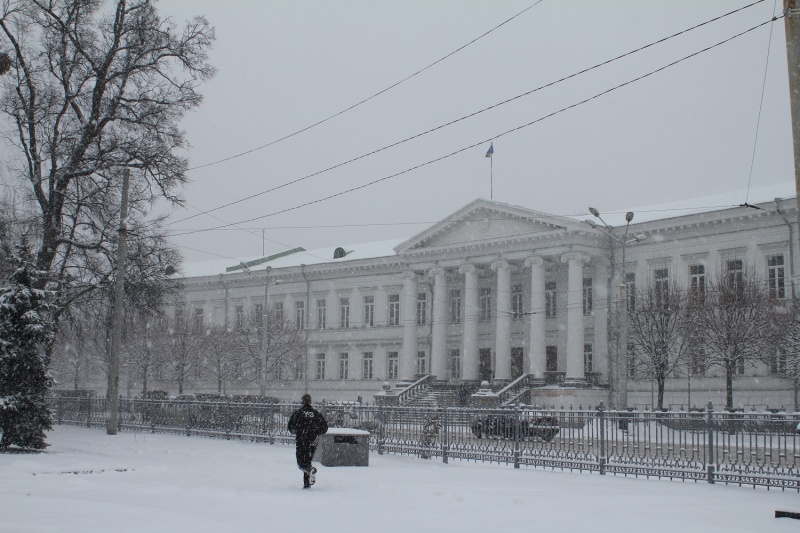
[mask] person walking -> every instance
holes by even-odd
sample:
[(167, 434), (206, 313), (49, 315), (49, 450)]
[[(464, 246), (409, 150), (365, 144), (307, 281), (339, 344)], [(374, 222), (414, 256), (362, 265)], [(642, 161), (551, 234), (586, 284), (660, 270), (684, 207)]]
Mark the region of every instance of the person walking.
[(318, 436), (327, 432), (328, 428), (327, 422), (322, 414), (312, 407), (312, 400), (310, 394), (304, 394), (301, 399), (302, 404), (301, 408), (293, 412), (288, 423), (288, 431), (296, 436), (296, 460), (299, 469), (303, 471), (303, 488), (307, 489), (315, 483), (315, 475), (317, 471), (312, 465), (312, 459), (318, 443)]

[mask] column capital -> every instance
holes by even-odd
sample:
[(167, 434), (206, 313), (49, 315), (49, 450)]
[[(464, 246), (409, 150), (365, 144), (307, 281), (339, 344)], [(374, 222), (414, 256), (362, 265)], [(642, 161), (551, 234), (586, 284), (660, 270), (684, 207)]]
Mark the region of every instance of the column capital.
[(568, 252), (561, 255), (561, 263), (567, 263), (570, 261), (580, 261), (583, 263), (589, 263), (591, 259), (589, 255), (581, 252)]
[(401, 273), (401, 277), (405, 280), (417, 281), (417, 277), (418, 277), (415, 271), (411, 270), (406, 270)]
[(429, 270), (429, 274), (433, 276), (445, 275), (446, 271), (443, 267), (439, 266), (435, 266)]
[(464, 275), (466, 274), (473, 273), (477, 270), (476, 269), (475, 265), (470, 263), (465, 263), (460, 266), (459, 267), (459, 273)]
[(540, 266), (544, 266), (544, 258), (540, 256), (532, 255), (526, 258), (524, 262), (524, 267)]
[(497, 259), (493, 261), (492, 261), (490, 265), (491, 270), (496, 271), (500, 269), (505, 269), (509, 268), (509, 262), (504, 259)]

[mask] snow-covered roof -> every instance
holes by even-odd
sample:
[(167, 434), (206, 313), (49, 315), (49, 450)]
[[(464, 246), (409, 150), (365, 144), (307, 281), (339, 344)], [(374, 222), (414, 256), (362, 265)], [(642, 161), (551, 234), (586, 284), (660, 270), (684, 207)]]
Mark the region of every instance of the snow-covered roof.
[[(625, 226), (625, 217), (626, 211), (632, 211), (635, 215), (632, 223), (642, 223), (671, 218), (734, 208), (746, 203), (753, 205), (762, 203), (771, 202), (776, 198), (792, 198), (796, 196), (795, 181), (788, 181), (779, 183), (757, 187), (751, 187), (749, 191), (744, 189), (719, 193), (705, 196), (700, 196), (656, 204), (631, 208), (624, 210), (614, 210), (606, 212), (600, 209), (600, 214), (607, 223), (612, 226)], [(579, 220), (593, 220), (592, 215), (588, 214), (574, 217)]]
[[(737, 190), (634, 208), (622, 211), (601, 211), (601, 215), (608, 224), (614, 226), (625, 226), (625, 213), (629, 210), (635, 213), (634, 224), (733, 208), (745, 203), (756, 204), (770, 202), (777, 198), (792, 198), (796, 196), (794, 180), (760, 187), (753, 187), (749, 190)], [(252, 271), (262, 270), (269, 266), (276, 268), (298, 267), (302, 264), (309, 265), (396, 256), (395, 247), (409, 240), (408, 238), (388, 240), (342, 246), (346, 253), (344, 257), (333, 259), (336, 246), (310, 250), (302, 250), (250, 267)], [(258, 261), (262, 257), (244, 257), (237, 260), (230, 259), (185, 263), (182, 270), (183, 277), (215, 276), (226, 272), (228, 268), (237, 266), (240, 262)], [(588, 214), (563, 217), (579, 221), (594, 219)]]
[[(390, 240), (340, 246), (344, 249), (346, 255), (334, 260), (334, 253), (338, 246), (299, 251), (249, 268), (253, 272), (263, 270), (268, 266), (279, 268), (297, 267), (302, 264), (309, 265), (339, 262), (384, 257), (395, 256), (394, 248), (406, 239), (394, 239)], [(226, 273), (228, 268), (237, 266), (240, 261), (246, 263), (260, 259), (262, 257), (244, 257), (237, 260), (229, 259), (184, 263), (182, 270), (183, 277), (215, 276)]]

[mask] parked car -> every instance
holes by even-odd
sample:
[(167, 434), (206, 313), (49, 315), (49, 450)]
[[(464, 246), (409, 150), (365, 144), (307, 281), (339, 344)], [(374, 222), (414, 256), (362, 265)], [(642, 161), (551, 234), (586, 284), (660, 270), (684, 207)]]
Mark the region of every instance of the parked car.
[[(480, 438), (495, 438), (514, 439), (515, 415), (489, 415), (472, 422), (472, 432)], [(520, 439), (537, 438), (549, 442), (560, 432), (559, 422), (557, 417), (547, 415), (537, 417), (520, 419)]]

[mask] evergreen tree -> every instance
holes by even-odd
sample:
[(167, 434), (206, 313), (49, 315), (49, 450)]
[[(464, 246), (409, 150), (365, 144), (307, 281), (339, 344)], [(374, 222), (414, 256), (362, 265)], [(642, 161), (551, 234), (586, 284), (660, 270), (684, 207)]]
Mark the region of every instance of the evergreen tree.
[(13, 446), (29, 449), (44, 449), (47, 445), (44, 432), (52, 427), (51, 414), (45, 403), (45, 394), (53, 382), (47, 371), (46, 348), (54, 339), (54, 330), (52, 316), (51, 292), (34, 288), (36, 282), (35, 274), (23, 243), (19, 258), (14, 258), (17, 267), (5, 287), (0, 287), (0, 450)]

